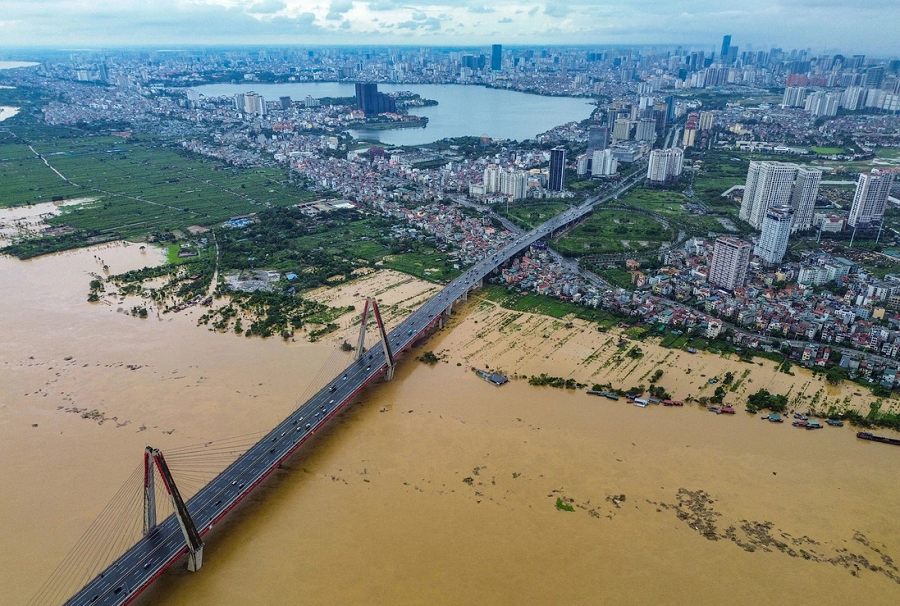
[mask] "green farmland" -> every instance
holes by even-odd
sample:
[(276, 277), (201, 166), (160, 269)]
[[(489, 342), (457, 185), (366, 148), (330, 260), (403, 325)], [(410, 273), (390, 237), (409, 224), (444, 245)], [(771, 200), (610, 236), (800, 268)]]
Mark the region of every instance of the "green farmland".
[[(255, 213), (265, 208), (290, 206), (310, 199), (312, 195), (290, 183), (282, 170), (270, 168), (235, 168), (148, 140), (135, 141), (78, 132), (74, 137), (68, 129), (41, 128), (31, 126), (19, 133), (0, 132), (0, 207), (20, 206), (60, 200), (87, 199), (85, 203), (64, 207), (62, 214), (49, 220), (53, 226), (72, 226), (81, 237), (80, 241), (87, 243), (92, 239), (137, 238), (183, 229), (192, 225), (211, 227), (233, 216)], [(76, 246), (80, 238), (69, 238), (58, 247), (44, 242), (45, 252)]]

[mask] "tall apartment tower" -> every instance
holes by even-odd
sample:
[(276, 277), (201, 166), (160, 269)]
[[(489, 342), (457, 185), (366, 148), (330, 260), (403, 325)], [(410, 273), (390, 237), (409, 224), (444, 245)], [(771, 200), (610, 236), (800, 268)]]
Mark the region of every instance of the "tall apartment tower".
[(651, 183), (658, 184), (675, 181), (680, 177), (683, 167), (683, 150), (679, 148), (669, 148), (661, 150), (659, 149), (652, 150), (649, 157), (647, 178)]
[(713, 285), (732, 291), (736, 288), (743, 286), (748, 268), (751, 251), (751, 243), (729, 236), (719, 237), (715, 242), (708, 280)]
[(754, 252), (759, 257), (768, 265), (777, 265), (781, 263), (787, 248), (793, 222), (794, 210), (788, 206), (773, 206), (767, 210), (765, 217), (759, 242)]
[(548, 190), (552, 191), (564, 191), (564, 177), (566, 150), (562, 147), (556, 147), (551, 150), (550, 155), (549, 180)]
[(592, 161), (591, 176), (609, 176), (615, 174), (618, 168), (618, 163), (617, 159), (610, 149), (598, 150), (593, 152)]
[(491, 71), (501, 71), (502, 67), (502, 45), (497, 44), (492, 45), (491, 64)]
[(881, 172), (876, 169), (868, 174), (862, 173), (859, 177), (848, 221), (848, 225), (852, 227), (867, 227), (880, 223), (883, 217), (886, 203), (893, 180), (893, 174)]
[(822, 171), (817, 169), (808, 169), (799, 167), (794, 182), (791, 201), (791, 206), (794, 212), (793, 224), (791, 233), (810, 229), (813, 224), (814, 208), (822, 176)]
[(483, 181), (486, 194), (496, 193), (500, 191), (500, 186), (501, 170), (499, 166), (495, 164), (490, 164), (484, 171)]
[(821, 177), (821, 171), (814, 169), (805, 169), (793, 164), (767, 161), (751, 161), (745, 186), (739, 217), (750, 224), (756, 229), (761, 229), (768, 209), (774, 206), (790, 206), (794, 209), (797, 222), (794, 231), (810, 228), (812, 218), (812, 212), (818, 192), (818, 187)]

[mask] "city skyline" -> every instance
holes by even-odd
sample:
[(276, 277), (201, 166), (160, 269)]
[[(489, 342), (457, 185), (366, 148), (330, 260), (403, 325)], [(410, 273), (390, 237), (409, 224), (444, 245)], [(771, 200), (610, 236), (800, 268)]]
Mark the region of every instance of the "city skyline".
[(730, 46), (745, 50), (767, 50), (772, 47), (809, 48), (814, 52), (862, 52), (886, 57), (896, 52), (900, 38), (889, 24), (900, 21), (900, 5), (889, 0), (877, 0), (861, 5), (835, 0), (763, 0), (739, 9), (721, 10), (721, 4), (710, 0), (676, 1), (640, 0), (626, 4), (588, 0), (521, 0), (486, 3), (479, 0), (428, 0), (409, 3), (387, 0), (159, 0), (148, 6), (136, 0), (122, 0), (112, 5), (72, 0), (0, 0), (0, 35), (4, 47), (92, 47), (175, 45), (335, 45), (421, 45), (428, 46), (497, 44), (514, 45), (681, 45), (720, 51), (724, 35), (731, 35)]

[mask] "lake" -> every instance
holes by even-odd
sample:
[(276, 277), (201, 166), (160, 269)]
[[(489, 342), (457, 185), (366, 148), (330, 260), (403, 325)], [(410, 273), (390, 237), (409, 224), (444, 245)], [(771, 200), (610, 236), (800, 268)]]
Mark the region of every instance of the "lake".
[[(430, 118), (427, 127), (377, 131), (363, 130), (351, 130), (354, 137), (378, 141), (388, 145), (419, 145), (450, 137), (485, 135), (492, 138), (521, 140), (528, 139), (559, 125), (588, 118), (593, 108), (590, 99), (565, 97), (548, 97), (478, 86), (444, 85), (379, 84), (379, 92), (411, 91), (425, 98), (438, 101), (439, 105), (431, 107), (412, 108), (409, 113)], [(208, 97), (232, 95), (253, 90), (270, 100), (276, 100), (281, 96), (289, 96), (294, 100), (301, 100), (310, 95), (315, 98), (355, 96), (355, 84), (349, 83), (323, 82), (318, 83), (266, 84), (219, 84), (199, 86), (194, 89)]]
[(7, 69), (13, 69), (18, 68), (29, 67), (38, 65), (39, 64), (34, 62), (12, 61), (0, 61), (0, 70)]

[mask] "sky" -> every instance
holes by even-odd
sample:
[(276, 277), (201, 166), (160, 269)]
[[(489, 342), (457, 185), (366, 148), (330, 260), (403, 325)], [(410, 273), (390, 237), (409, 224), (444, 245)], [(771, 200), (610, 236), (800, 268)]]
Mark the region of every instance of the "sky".
[(723, 34), (732, 34), (732, 44), (746, 50), (810, 48), (814, 52), (864, 53), (876, 56), (900, 56), (900, 0), (755, 0), (740, 2), (724, 0), (353, 0), (0, 0), (0, 46), (24, 46), (52, 48), (95, 48), (125, 46), (268, 45), (370, 45), (474, 46), (495, 43), (510, 45), (590, 44), (595, 45), (680, 45), (711, 49), (720, 45)]

